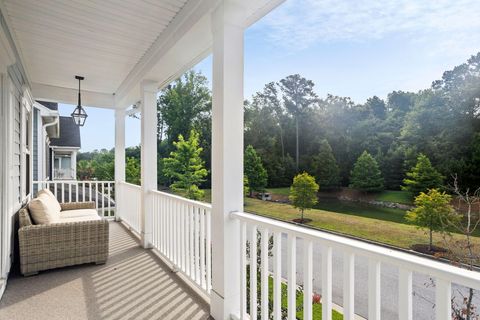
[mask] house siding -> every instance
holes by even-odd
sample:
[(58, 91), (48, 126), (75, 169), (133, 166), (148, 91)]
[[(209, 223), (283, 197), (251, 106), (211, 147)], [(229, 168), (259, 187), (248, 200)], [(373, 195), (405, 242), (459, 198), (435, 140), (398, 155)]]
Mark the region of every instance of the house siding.
[(10, 98), (11, 106), (13, 109), (13, 148), (12, 171), (13, 193), (14, 191), (13, 198), (16, 203), (16, 208), (18, 208), (22, 201), (21, 186), (22, 179), (21, 174), (21, 155), (22, 157), (21, 148), (21, 89), (24, 81), (15, 65), (8, 67), (8, 74), (12, 84), (10, 92)]

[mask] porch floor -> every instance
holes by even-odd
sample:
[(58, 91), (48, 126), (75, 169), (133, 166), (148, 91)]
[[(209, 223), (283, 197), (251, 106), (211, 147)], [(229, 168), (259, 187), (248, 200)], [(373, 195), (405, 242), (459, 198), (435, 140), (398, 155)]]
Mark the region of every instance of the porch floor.
[(137, 239), (119, 223), (113, 222), (110, 225), (110, 249), (108, 263), (98, 266), (90, 264), (41, 272), (37, 276), (25, 277), (15, 274), (9, 278), (6, 290), (0, 304), (0, 319), (37, 319), (41, 320), (70, 319), (209, 319), (209, 306), (197, 295), (153, 253), (140, 247)]

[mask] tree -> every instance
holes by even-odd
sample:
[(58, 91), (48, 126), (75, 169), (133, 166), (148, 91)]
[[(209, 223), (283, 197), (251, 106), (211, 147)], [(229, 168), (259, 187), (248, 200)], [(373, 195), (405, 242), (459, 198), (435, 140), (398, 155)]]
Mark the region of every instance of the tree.
[(254, 148), (250, 145), (248, 145), (245, 151), (244, 160), (244, 166), (245, 174), (246, 178), (247, 178), (250, 196), (252, 196), (254, 191), (263, 192), (267, 184), (267, 180), (268, 178), (267, 173), (263, 166), (261, 158), (259, 157)]
[(336, 188), (339, 184), (339, 168), (338, 166), (330, 145), (326, 139), (323, 139), (320, 143), (317, 154), (313, 156), (310, 164), (311, 170), (315, 177), (316, 181), (321, 185), (323, 189), (327, 190)]
[(203, 191), (199, 189), (199, 185), (204, 181), (207, 171), (204, 167), (204, 163), (200, 156), (203, 149), (199, 145), (199, 135), (195, 130), (191, 130), (188, 140), (185, 140), (183, 136), (179, 134), (178, 141), (173, 143), (176, 150), (172, 151), (169, 158), (164, 159), (164, 166), (163, 170), (165, 175), (173, 180), (173, 183), (169, 186), (174, 190), (184, 192), (186, 196), (191, 199), (198, 200), (203, 196)]
[(126, 160), (125, 175), (126, 173), (126, 181), (133, 184), (140, 185), (141, 176), (140, 162), (137, 158), (129, 157), (127, 157)]
[(90, 160), (81, 160), (77, 162), (77, 178), (80, 180), (93, 180), (94, 174), (94, 169)]
[[(448, 250), (448, 257), (455, 265), (463, 267), (469, 270), (475, 270), (475, 266), (480, 263), (480, 256), (474, 251), (473, 235), (480, 224), (480, 187), (472, 191), (468, 188), (462, 190), (458, 183), (458, 177), (454, 174), (452, 191), (456, 196), (458, 203), (459, 209), (462, 209), (462, 213), (457, 213), (457, 218), (444, 221), (445, 227), (450, 228), (455, 231), (464, 236), (459, 240), (454, 239), (447, 233), (443, 234), (444, 245)], [(468, 293), (466, 294), (459, 290), (457, 291), (460, 296), (459, 303), (455, 294), (452, 298), (452, 308), (453, 318), (459, 320), (474, 320), (479, 319), (478, 308), (474, 301), (475, 290), (468, 288)]]
[(200, 73), (192, 70), (186, 73), (171, 84), (161, 91), (157, 104), (158, 114), (158, 136), (161, 137), (164, 129), (166, 134), (168, 143), (168, 151), (174, 150), (173, 143), (180, 135), (187, 139), (192, 129), (200, 133), (202, 125), (198, 124), (205, 118), (210, 118), (211, 108), (211, 95), (208, 85), (207, 78)]
[(384, 101), (376, 96), (371, 97), (373, 98), (368, 98), (366, 104), (368, 110), (372, 113), (374, 117), (381, 119), (385, 119), (386, 115), (386, 106)]
[(313, 90), (314, 85), (313, 81), (305, 79), (298, 74), (294, 74), (280, 80), (280, 87), (283, 94), (283, 98), (286, 109), (292, 115), (295, 120), (296, 150), (296, 168), (299, 169), (299, 121), (302, 114), (318, 100), (317, 96)]
[(455, 219), (455, 210), (450, 204), (452, 197), (444, 192), (441, 192), (436, 189), (431, 189), (426, 193), (422, 192), (414, 199), (415, 208), (407, 212), (405, 217), (407, 221), (415, 224), (420, 228), (427, 228), (429, 231), (429, 251), (432, 251), (433, 247), (433, 232), (436, 231), (443, 232), (446, 230), (445, 225), (447, 221)]
[(291, 185), (289, 199), (294, 207), (300, 210), (301, 214), (301, 223), (305, 222), (304, 217), (304, 211), (313, 207), (318, 201), (317, 193), (319, 189), (319, 185), (315, 182), (315, 178), (304, 172), (294, 177), (292, 187)]
[(378, 192), (383, 190), (384, 186), (384, 180), (383, 178), (377, 162), (367, 151), (364, 151), (357, 160), (351, 173), (350, 184), (351, 187), (362, 191), (369, 192)]
[(401, 189), (411, 192), (415, 197), (422, 192), (427, 192), (428, 189), (437, 188), (441, 188), (443, 181), (443, 177), (432, 165), (428, 157), (421, 153), (417, 158), (417, 163), (410, 171), (406, 173), (407, 178), (403, 180), (404, 185)]

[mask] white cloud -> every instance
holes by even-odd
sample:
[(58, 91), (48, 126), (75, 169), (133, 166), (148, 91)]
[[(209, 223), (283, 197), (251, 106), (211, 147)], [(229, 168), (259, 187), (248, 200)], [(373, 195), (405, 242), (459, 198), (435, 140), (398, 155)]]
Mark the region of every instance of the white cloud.
[(258, 24), (259, 28), (273, 44), (293, 51), (307, 48), (317, 43), (341, 41), (368, 41), (398, 34), (408, 36), (417, 41), (433, 41), (437, 43), (437, 50), (466, 51), (480, 44), (480, 0), (387, 0), (383, 1), (375, 0), (286, 0), (288, 1), (266, 17)]

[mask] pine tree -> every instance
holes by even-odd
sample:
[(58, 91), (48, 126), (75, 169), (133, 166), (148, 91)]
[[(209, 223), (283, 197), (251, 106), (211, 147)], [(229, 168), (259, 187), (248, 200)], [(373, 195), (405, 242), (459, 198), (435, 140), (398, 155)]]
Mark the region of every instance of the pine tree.
[(189, 139), (185, 140), (183, 136), (179, 134), (178, 142), (174, 142), (175, 150), (170, 153), (170, 158), (164, 159), (164, 167), (163, 171), (166, 176), (171, 178), (173, 182), (170, 187), (174, 190), (177, 191), (185, 192), (186, 197), (196, 200), (202, 199), (203, 191), (199, 189), (199, 186), (207, 175), (207, 171), (204, 167), (204, 162), (201, 158), (200, 155), (203, 150), (199, 145), (199, 135), (195, 130), (191, 130)]
[(251, 197), (255, 191), (263, 192), (267, 185), (267, 181), (268, 177), (267, 172), (263, 166), (262, 161), (260, 157), (252, 146), (248, 145), (245, 151), (244, 160), (244, 167), (245, 175), (247, 179), (248, 183), (248, 189)]
[(367, 151), (364, 151), (357, 160), (351, 173), (350, 182), (351, 182), (350, 187), (363, 191), (368, 192), (378, 192), (384, 190), (384, 180), (383, 178), (377, 162)]
[(339, 186), (339, 168), (336, 160), (333, 154), (332, 149), (326, 138), (320, 142), (319, 149), (318, 153), (312, 157), (311, 164), (311, 171), (314, 175), (316, 180), (322, 188), (322, 190), (330, 190), (335, 188)]
[(411, 168), (410, 172), (406, 173), (407, 177), (403, 181), (404, 185), (401, 190), (409, 191), (415, 196), (419, 195), (422, 192), (426, 192), (430, 189), (435, 188), (441, 188), (443, 181), (443, 177), (433, 166), (427, 156), (420, 154), (417, 159), (417, 162), (415, 166)]

